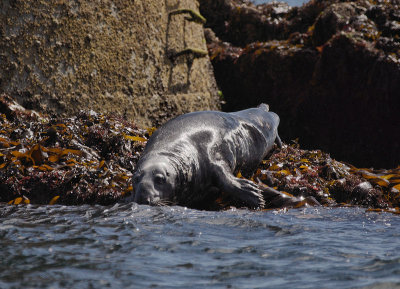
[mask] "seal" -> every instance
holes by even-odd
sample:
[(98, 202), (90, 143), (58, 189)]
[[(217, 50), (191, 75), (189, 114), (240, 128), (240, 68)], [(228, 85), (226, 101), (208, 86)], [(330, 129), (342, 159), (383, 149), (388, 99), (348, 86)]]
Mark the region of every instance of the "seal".
[(160, 205), (175, 204), (196, 208), (205, 200), (215, 197), (221, 191), (228, 194), (251, 209), (265, 206), (261, 187), (249, 180), (235, 177), (239, 171), (244, 177), (250, 177), (264, 157), (272, 150), (275, 141), (279, 147), (283, 146), (278, 134), (279, 116), (269, 110), (269, 105), (261, 104), (256, 108), (252, 108), (236, 112), (228, 113), (217, 111), (203, 111), (184, 114), (169, 121), (159, 128), (150, 138), (138, 162), (133, 175), (133, 184), (134, 192), (130, 199), (140, 204)]

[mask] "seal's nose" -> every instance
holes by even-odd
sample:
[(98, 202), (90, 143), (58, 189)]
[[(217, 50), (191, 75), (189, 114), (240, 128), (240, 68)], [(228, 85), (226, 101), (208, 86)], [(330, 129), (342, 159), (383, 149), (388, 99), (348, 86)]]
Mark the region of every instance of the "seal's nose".
[(136, 187), (135, 192), (135, 196), (134, 201), (139, 204), (146, 204), (150, 205), (151, 204), (153, 199), (153, 195), (148, 187), (148, 185), (141, 183)]
[(136, 192), (135, 198), (135, 202), (139, 204), (145, 204), (150, 205), (151, 201), (150, 202), (150, 197), (143, 196), (143, 194), (137, 193)]

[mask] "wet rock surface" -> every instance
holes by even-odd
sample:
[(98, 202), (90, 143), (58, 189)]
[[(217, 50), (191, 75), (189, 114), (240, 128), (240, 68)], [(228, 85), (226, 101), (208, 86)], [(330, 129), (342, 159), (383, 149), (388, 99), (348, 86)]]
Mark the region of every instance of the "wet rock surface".
[(398, 115), (400, 107), (400, 58), (399, 1), (311, 1), (300, 7), (291, 7), (281, 3), (264, 4), (256, 6), (246, 1), (222, 0), (215, 1), (201, 0), (200, 11), (208, 20), (206, 38), (218, 85), (224, 94), (224, 110), (233, 111), (256, 105), (261, 102), (269, 103), (281, 117), (280, 134), (284, 140), (299, 138), (300, 145), (309, 149), (319, 148), (330, 153), (337, 159), (348, 161), (359, 166), (396, 167), (400, 162), (400, 123)]
[[(99, 114), (93, 111), (80, 112), (76, 117), (64, 118), (43, 115), (19, 106), (12, 97), (2, 94), (0, 99), (0, 201), (12, 204), (64, 204), (68, 205), (89, 204), (109, 205), (121, 201), (134, 192), (131, 183), (132, 173), (148, 138), (155, 128), (142, 129), (121, 117)], [(266, 202), (265, 209), (287, 207), (297, 207), (320, 204), (325, 206), (356, 205), (374, 209), (382, 209), (397, 213), (400, 205), (400, 169), (384, 170), (359, 169), (351, 165), (336, 161), (327, 154), (319, 150), (300, 150), (298, 143), (284, 144), (283, 149), (276, 149), (261, 163), (251, 179), (262, 188)], [(241, 207), (241, 203), (228, 197), (223, 192), (204, 202), (202, 209), (215, 210), (227, 209), (232, 206)]]

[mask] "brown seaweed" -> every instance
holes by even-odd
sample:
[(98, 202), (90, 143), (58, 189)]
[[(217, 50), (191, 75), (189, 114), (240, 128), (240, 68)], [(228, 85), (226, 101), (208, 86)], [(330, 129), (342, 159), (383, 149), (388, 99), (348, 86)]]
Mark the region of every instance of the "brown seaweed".
[[(147, 140), (155, 128), (142, 129), (120, 116), (104, 115), (89, 111), (84, 111), (72, 118), (64, 118), (42, 115), (17, 105), (13, 99), (3, 94), (0, 99), (0, 201), (15, 205), (26, 204), (63, 204), (67, 205), (90, 204), (98, 204), (107, 205), (116, 203), (132, 193), (131, 175)], [(319, 204), (326, 206), (360, 206), (375, 210), (384, 210), (399, 214), (400, 200), (400, 167), (386, 170), (378, 170), (367, 168), (360, 168), (332, 159), (330, 155), (319, 150), (301, 150), (297, 142), (293, 141), (267, 156), (251, 178), (255, 182), (263, 189), (266, 202), (265, 209), (287, 207), (298, 207)], [(233, 206), (242, 207), (239, 203), (222, 192), (215, 200), (205, 205), (204, 209), (226, 209)]]

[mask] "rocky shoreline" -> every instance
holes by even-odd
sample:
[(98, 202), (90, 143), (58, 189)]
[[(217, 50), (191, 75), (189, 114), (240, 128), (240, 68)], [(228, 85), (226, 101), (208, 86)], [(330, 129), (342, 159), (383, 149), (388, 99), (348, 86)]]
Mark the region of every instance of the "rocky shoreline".
[(284, 3), (274, 3), (255, 6), (247, 1), (227, 0), (208, 1), (201, 0), (201, 13), (208, 19), (206, 37), (217, 83), (224, 95), (223, 110), (234, 111), (263, 102), (268, 103), (281, 117), (281, 135), (284, 140), (299, 138), (300, 145), (309, 149), (318, 148), (331, 153), (335, 158), (348, 161), (359, 166), (396, 167), (400, 162), (400, 122), (398, 116), (400, 105), (400, 1), (343, 1), (333, 0), (325, 1), (313, 0), (300, 7), (291, 7)]
[[(131, 175), (146, 142), (154, 128), (141, 129), (121, 117), (102, 115), (93, 111), (81, 112), (76, 117), (68, 118), (42, 115), (36, 112), (27, 110), (18, 105), (11, 97), (3, 94), (0, 98), (0, 120), (2, 129), (0, 136), (0, 202), (12, 204), (58, 204), (67, 205), (94, 204), (109, 205), (121, 201), (132, 193)], [(376, 171), (368, 169), (360, 169), (333, 159), (327, 154), (317, 150), (312, 151), (300, 149), (298, 144), (292, 143), (273, 153), (264, 160), (252, 178), (262, 186), (272, 187), (293, 200), (292, 206), (297, 207), (307, 205), (304, 199), (311, 196), (324, 206), (353, 205), (399, 213), (400, 199), (400, 167), (396, 169)], [(227, 209), (233, 206), (241, 206), (222, 194), (200, 209), (215, 210)], [(272, 199), (267, 201), (266, 209), (281, 207), (278, 203)]]
[[(291, 207), (307, 206), (306, 198), (311, 197), (324, 206), (361, 206), (366, 208), (400, 213), (400, 124), (398, 115), (400, 110), (400, 1), (368, 1), (313, 0), (300, 7), (292, 7), (278, 2), (256, 6), (247, 1), (233, 0), (200, 0), (200, 11), (207, 19), (205, 36), (216, 79), (223, 95), (223, 111), (233, 111), (257, 105), (262, 102), (268, 103), (281, 117), (280, 134), (286, 144), (265, 159), (251, 179), (263, 186), (272, 188), (292, 201)], [(91, 110), (81, 111), (72, 117), (42, 113), (23, 108), (11, 94), (1, 94), (0, 99), (0, 202), (12, 204), (57, 204), (66, 205), (95, 204), (108, 205), (122, 201), (132, 193), (131, 174), (149, 137), (155, 128), (140, 128), (127, 115), (103, 114)], [(219, 210), (241, 205), (222, 194), (200, 209)], [(165, 103), (165, 115), (158, 113), (156, 124), (160, 124), (178, 112)], [(274, 198), (268, 200), (265, 209), (278, 208), (282, 205)], [(379, 169), (359, 168), (372, 166)], [(24, 106), (36, 109), (33, 105)]]

